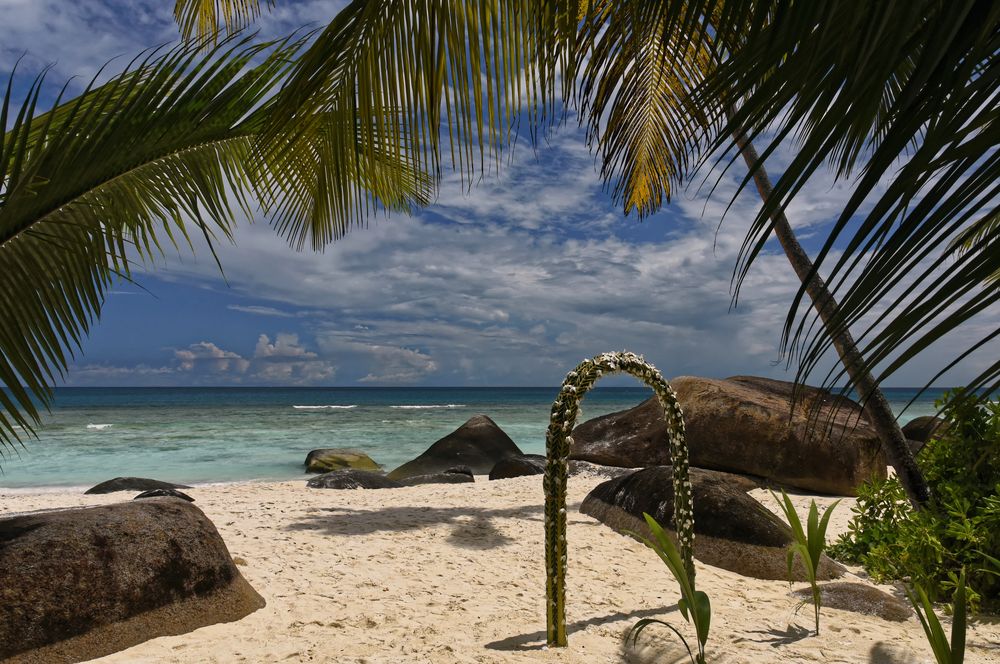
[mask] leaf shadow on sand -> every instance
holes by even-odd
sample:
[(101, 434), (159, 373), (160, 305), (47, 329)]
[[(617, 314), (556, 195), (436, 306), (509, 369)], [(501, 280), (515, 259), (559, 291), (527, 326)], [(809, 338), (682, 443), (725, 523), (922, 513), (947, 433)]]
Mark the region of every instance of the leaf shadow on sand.
[[(582, 631), (589, 626), (600, 625), (621, 621), (636, 621), (640, 619), (655, 616), (659, 617), (677, 611), (677, 605), (672, 606), (641, 610), (625, 613), (620, 611), (602, 616), (596, 616), (566, 624), (567, 636), (572, 637), (573, 632)], [(545, 643), (547, 634), (545, 630), (516, 635), (488, 643), (484, 647), (491, 650), (510, 651), (519, 651), (542, 650), (547, 648)], [(623, 637), (627, 630), (623, 628)]]
[[(504, 534), (497, 526), (497, 522), (505, 519), (543, 521), (543, 506), (539, 504), (495, 509), (466, 506), (455, 507), (399, 506), (368, 510), (341, 506), (315, 509), (299, 520), (284, 527), (289, 531), (318, 531), (329, 536), (361, 536), (382, 532), (405, 532), (445, 524), (454, 526), (446, 541), (455, 546), (471, 549), (485, 550), (515, 543), (514, 539)], [(569, 508), (576, 509), (578, 504)]]
[(760, 639), (751, 638), (744, 638), (736, 639), (734, 643), (746, 641), (751, 641), (759, 643), (767, 643), (776, 648), (783, 645), (788, 645), (814, 635), (813, 630), (796, 625), (790, 625), (784, 630), (775, 629), (761, 630), (755, 630), (750, 633), (763, 635)]

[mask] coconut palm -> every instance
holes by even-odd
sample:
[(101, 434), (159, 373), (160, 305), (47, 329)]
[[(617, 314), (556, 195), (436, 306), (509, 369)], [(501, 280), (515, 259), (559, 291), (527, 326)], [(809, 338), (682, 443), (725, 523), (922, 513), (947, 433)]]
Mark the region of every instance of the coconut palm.
[[(349, 118), (353, 112), (389, 120), (389, 135), (409, 135), (414, 141), (391, 148), (417, 166), (437, 173), (442, 163), (441, 111), (444, 107), (452, 163), (464, 175), (474, 176), (485, 168), (488, 154), (497, 160), (521, 116), (527, 116), (529, 129), (542, 132), (557, 115), (557, 103), (575, 101), (588, 130), (586, 139), (602, 158), (602, 174), (617, 202), (642, 217), (658, 209), (683, 178), (697, 154), (730, 141), (737, 147), (766, 203), (751, 230), (747, 268), (773, 230), (821, 319), (820, 329), (835, 347), (852, 384), (862, 393), (867, 413), (915, 504), (927, 499), (927, 489), (886, 400), (844, 321), (848, 319), (796, 238), (781, 206), (772, 202), (772, 185), (743, 125), (754, 118), (733, 106), (745, 93), (723, 87), (714, 73), (717, 64), (735, 61), (774, 20), (782, 3), (713, 3), (604, 0), (589, 2), (436, 2), (429, 0), (397, 0), (377, 3), (355, 1), (338, 14), (296, 66), (296, 73), (279, 100), (282, 123), (322, 112)], [(259, 5), (243, 10), (206, 1), (180, 0), (176, 6), (182, 25), (193, 26), (196, 14), (207, 28), (249, 20)], [(887, 113), (898, 81), (893, 77), (876, 90), (874, 110)], [(385, 109), (407, 109), (393, 116)]]
[[(252, 46), (247, 39), (228, 39), (202, 53), (202, 43), (182, 46), (163, 53), (151, 53), (103, 85), (90, 85), (81, 96), (63, 104), (58, 100), (48, 113), (36, 113), (44, 82), (40, 76), (17, 107), (10, 79), (0, 105), (0, 311), (0, 380), (6, 389), (0, 391), (0, 453), (11, 451), (39, 420), (38, 405), (49, 405), (51, 383), (61, 375), (100, 312), (107, 289), (119, 279), (128, 279), (136, 262), (149, 262), (169, 247), (191, 246), (192, 234), (210, 241), (228, 238), (240, 213), (250, 217), (257, 201), (282, 224), (277, 229), (292, 241), (305, 236), (336, 236), (340, 225), (377, 205), (400, 210), (426, 201), (429, 181), (384, 153), (370, 153), (371, 159), (344, 157), (333, 166), (326, 162), (325, 120), (318, 117), (311, 129), (299, 129), (293, 141), (271, 140), (273, 155), (258, 147), (256, 138), (268, 125), (270, 96), (303, 44), (298, 40)], [(348, 210), (326, 206), (324, 193), (332, 186), (355, 193)]]

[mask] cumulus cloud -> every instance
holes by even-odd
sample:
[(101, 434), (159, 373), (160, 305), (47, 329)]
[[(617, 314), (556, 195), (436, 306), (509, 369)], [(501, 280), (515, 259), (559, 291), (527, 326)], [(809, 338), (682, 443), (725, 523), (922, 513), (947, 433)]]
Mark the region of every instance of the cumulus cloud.
[(226, 373), (231, 372), (237, 374), (245, 373), (250, 365), (249, 361), (234, 352), (222, 349), (212, 342), (202, 341), (191, 345), (184, 349), (178, 349), (174, 351), (174, 357), (178, 360), (180, 371), (194, 371), (210, 373)]
[(182, 348), (172, 349), (172, 363), (161, 366), (152, 366), (148, 364), (124, 365), (97, 363), (74, 367), (69, 374), (71, 385), (181, 385), (185, 384), (232, 385), (314, 385), (329, 382), (335, 375), (336, 367), (334, 362), (305, 347), (296, 334), (278, 333), (273, 340), (266, 334), (259, 335), (253, 353), (245, 356), (210, 341), (201, 341)]
[[(733, 268), (748, 222), (759, 204), (750, 191), (739, 197), (720, 228), (719, 217), (735, 191), (736, 179), (725, 180), (708, 203), (682, 191), (672, 206), (641, 224), (617, 213), (601, 190), (590, 156), (578, 144), (579, 136), (573, 130), (553, 140), (545, 154), (562, 168), (552, 170), (549, 159), (516, 161), (499, 181), (486, 180), (467, 197), (447, 181), (437, 204), (413, 217), (380, 218), (319, 254), (290, 252), (263, 224), (239, 228), (236, 247), (219, 248), (231, 287), (238, 293), (313, 311), (304, 329), (315, 337), (323, 355), (338, 362), (338, 379), (350, 382), (431, 382), (435, 384), (552, 384), (582, 358), (604, 350), (627, 348), (644, 354), (670, 375), (696, 373), (720, 376), (742, 373), (787, 377), (779, 350), (781, 324), (799, 284), (779, 248), (769, 245), (755, 264), (734, 308), (731, 291)], [(821, 181), (805, 190), (793, 221), (801, 234), (821, 225), (845, 194), (838, 187)], [(210, 262), (171, 264), (161, 275), (177, 281), (209, 283), (216, 278)], [(912, 384), (926, 375), (928, 363), (918, 361), (898, 379)], [(271, 266), (265, 275), (256, 268), (263, 263)]]
[(300, 343), (297, 334), (278, 333), (273, 343), (265, 333), (259, 336), (253, 356), (253, 376), (257, 381), (281, 384), (313, 384), (331, 379), (336, 372), (333, 364), (320, 358), (316, 353), (308, 350)]

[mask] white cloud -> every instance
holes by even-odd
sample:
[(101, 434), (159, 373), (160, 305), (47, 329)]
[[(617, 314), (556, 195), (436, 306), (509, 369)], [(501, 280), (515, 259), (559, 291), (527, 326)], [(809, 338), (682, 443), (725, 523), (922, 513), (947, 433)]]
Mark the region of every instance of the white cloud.
[(278, 333), (273, 343), (266, 334), (261, 334), (255, 347), (252, 374), (257, 381), (269, 383), (286, 384), (312, 384), (332, 379), (335, 373), (335, 366), (330, 362), (323, 360), (315, 353), (302, 346), (296, 334)]
[[(770, 245), (754, 265), (735, 309), (730, 310), (732, 270), (749, 221), (759, 204), (748, 191), (740, 197), (719, 230), (717, 220), (735, 190), (732, 179), (724, 181), (702, 217), (704, 201), (678, 195), (674, 206), (640, 224), (611, 209), (576, 131), (555, 138), (540, 163), (528, 158), (509, 167), (501, 181), (486, 180), (466, 198), (455, 181), (446, 182), (438, 204), (414, 217), (380, 218), (319, 254), (292, 252), (262, 224), (239, 228), (236, 247), (219, 247), (233, 291), (311, 311), (305, 329), (316, 338), (323, 356), (338, 364), (338, 379), (349, 382), (433, 382), (437, 384), (552, 384), (583, 357), (607, 350), (626, 348), (645, 354), (668, 375), (695, 373), (720, 376), (742, 373), (787, 377), (778, 350), (781, 326), (798, 284), (784, 256)], [(788, 212), (800, 232), (820, 228), (828, 212), (844, 199), (840, 188), (821, 181), (802, 192), (800, 207)], [(168, 265), (158, 276), (186, 282), (215, 283), (215, 269), (210, 261)], [(924, 357), (897, 377), (897, 384), (921, 381), (936, 358)], [(957, 372), (956, 383), (975, 370), (968, 362)]]
[(291, 318), (296, 315), (273, 307), (253, 305), (241, 305), (229, 304), (226, 308), (233, 311), (263, 316)]
[(251, 363), (235, 352), (224, 350), (212, 342), (202, 341), (192, 344), (184, 349), (178, 349), (174, 351), (174, 357), (179, 363), (180, 371), (195, 371), (215, 374), (221, 373), (245, 374)]

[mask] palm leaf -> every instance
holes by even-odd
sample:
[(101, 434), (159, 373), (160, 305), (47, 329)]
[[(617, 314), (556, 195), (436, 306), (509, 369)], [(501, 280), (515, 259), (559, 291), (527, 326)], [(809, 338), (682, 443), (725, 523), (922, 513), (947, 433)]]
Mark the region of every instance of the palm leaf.
[[(237, 32), (250, 25), (261, 13), (260, 0), (175, 0), (174, 16), (185, 39), (216, 39), (221, 24), (225, 31), (230, 33)], [(267, 5), (273, 6), (273, 0), (268, 0)]]
[[(658, 210), (665, 201), (669, 203), (672, 187), (681, 182), (689, 167), (689, 159), (696, 151), (708, 116), (686, 103), (690, 90), (700, 83), (712, 63), (708, 40), (700, 42), (686, 41), (670, 30), (669, 12), (666, 4), (615, 0), (602, 0), (591, 3), (582, 26), (575, 56), (583, 65), (575, 98), (580, 107), (581, 121), (587, 124), (587, 143), (598, 150), (601, 160), (601, 174), (616, 201), (623, 205), (626, 215), (634, 209), (641, 218)], [(682, 43), (683, 51), (675, 53)]]
[[(739, 109), (726, 121), (727, 130), (745, 127), (753, 138), (771, 130), (762, 161), (789, 137), (795, 137), (800, 148), (754, 222), (744, 244), (735, 277), (738, 287), (771, 235), (771, 215), (784, 209), (825, 164), (833, 164), (839, 177), (852, 179), (853, 191), (816, 258), (814, 275), (822, 268), (842, 307), (839, 319), (824, 327), (802, 304), (805, 288), (799, 291), (786, 321), (784, 342), (790, 358), (798, 362), (800, 380), (813, 371), (837, 334), (854, 326), (865, 330), (859, 337), (862, 353), (883, 381), (913, 357), (960, 328), (972, 329), (996, 304), (1000, 292), (994, 278), (1000, 268), (1000, 252), (995, 251), (996, 225), (988, 223), (998, 212), (1000, 117), (994, 101), (1000, 66), (1000, 5), (986, 1), (883, 3), (769, 1), (732, 0), (723, 4), (706, 0), (679, 19), (682, 34), (690, 34), (710, 21), (728, 56), (693, 96), (723, 115), (712, 103), (720, 98), (740, 99)], [(989, 330), (940, 364), (944, 369), (997, 336)], [(991, 386), (1000, 381), (1000, 360), (993, 360), (975, 380), (975, 386)], [(960, 256), (950, 249), (956, 242), (968, 245)], [(835, 370), (826, 382), (840, 381), (844, 373)], [(718, 137), (712, 145), (724, 148), (725, 140)]]
[[(89, 87), (83, 95), (44, 114), (36, 114), (41, 79), (28, 93), (16, 117), (8, 122), (12, 96), (10, 84), (3, 98), (0, 132), (0, 305), (5, 313), (0, 323), (0, 380), (7, 389), (0, 391), (0, 454), (22, 438), (39, 420), (38, 405), (48, 406), (51, 398), (50, 384), (61, 375), (99, 314), (107, 288), (116, 278), (129, 275), (132, 261), (149, 261), (168, 247), (189, 244), (192, 230), (210, 241), (229, 237), (238, 211), (250, 216), (254, 196), (273, 206), (305, 195), (297, 176), (265, 161), (256, 146), (258, 134), (268, 121), (270, 106), (266, 98), (285, 74), (291, 57), (302, 45), (298, 42), (255, 45), (229, 38), (203, 55), (197, 45), (182, 46), (160, 55), (154, 53), (105, 85)], [(406, 165), (383, 163), (375, 159), (364, 168), (339, 174), (353, 186), (371, 187), (370, 200), (380, 201), (383, 190), (388, 207), (407, 207), (412, 199), (425, 200), (424, 179), (414, 175)]]
[[(438, 175), (446, 164), (457, 169), (467, 187), (488, 171), (500, 169), (502, 152), (516, 140), (520, 116), (527, 115), (532, 133), (547, 125), (557, 115), (556, 102), (568, 93), (573, 76), (569, 63), (579, 10), (577, 1), (542, 3), (526, 0), (487, 1), (397, 0), (376, 3), (357, 0), (339, 12), (296, 64), (294, 75), (277, 100), (276, 130), (283, 132), (291, 127), (308, 136), (320, 117), (330, 146), (353, 146), (339, 154), (360, 166), (382, 154), (394, 161), (409, 163), (414, 171)], [(330, 204), (345, 209), (356, 193), (334, 191), (341, 198)], [(560, 81), (555, 72), (569, 72)]]

